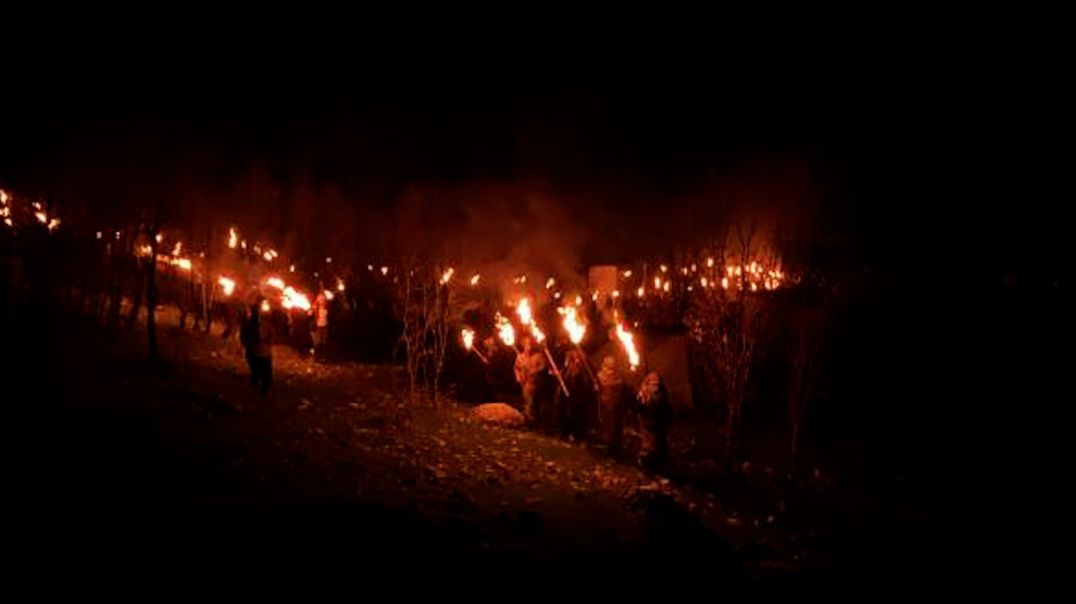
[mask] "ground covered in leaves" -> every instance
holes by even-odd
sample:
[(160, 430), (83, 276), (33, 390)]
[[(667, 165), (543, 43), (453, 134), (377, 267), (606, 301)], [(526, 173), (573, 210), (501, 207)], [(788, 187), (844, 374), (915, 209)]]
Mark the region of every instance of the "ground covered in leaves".
[(6, 439), (18, 529), (16, 541), (27, 567), (86, 571), (96, 583), (153, 578), (157, 585), (196, 585), (217, 580), (273, 591), (278, 582), (310, 587), (385, 588), (397, 593), (503, 594), (519, 599), (688, 593), (701, 589), (714, 593), (757, 592), (772, 595), (827, 593), (848, 587), (822, 558), (811, 558), (806, 533), (785, 525), (784, 506), (752, 515), (723, 502), (721, 497), (613, 461), (585, 446), (476, 420), (466, 407), (445, 400), (437, 407), (407, 402), (404, 376), (397, 367), (315, 363), (283, 347), (276, 351), (273, 389), (264, 399), (249, 387), (245, 362), (233, 341), (166, 328), (161, 337), (162, 363), (146, 363), (144, 334), (137, 331), (112, 334), (75, 322), (15, 334), (24, 341), (20, 360), (8, 363), (12, 438)]

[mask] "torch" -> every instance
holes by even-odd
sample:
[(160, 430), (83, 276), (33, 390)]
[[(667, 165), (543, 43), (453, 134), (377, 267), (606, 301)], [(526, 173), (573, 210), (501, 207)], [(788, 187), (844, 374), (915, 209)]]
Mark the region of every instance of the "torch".
[(552, 371), (565, 395), (570, 397), (570, 395), (562, 376), (548, 348), (545, 344), (545, 336), (533, 319), (533, 315), (528, 298), (522, 298), (517, 306), (517, 311), (522, 325), (529, 328), (536, 342), (542, 345), (543, 351), (550, 365)]
[(485, 364), (489, 364), (488, 358), (479, 351), (473, 344), (475, 332), (472, 329), (465, 327), (461, 329), (461, 335), (464, 346), (467, 351), (474, 352)]
[(583, 352), (580, 345), (586, 331), (586, 325), (579, 322), (576, 308), (571, 306), (566, 306), (557, 310), (564, 316), (563, 323), (564, 327), (568, 334), (571, 341), (579, 353), (580, 357), (585, 368), (594, 385), (597, 386), (598, 381), (587, 360), (586, 356)]

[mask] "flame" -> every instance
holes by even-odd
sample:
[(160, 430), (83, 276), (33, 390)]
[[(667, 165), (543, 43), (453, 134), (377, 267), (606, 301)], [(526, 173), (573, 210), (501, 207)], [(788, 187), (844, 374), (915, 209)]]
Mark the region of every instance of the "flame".
[(218, 284), (220, 285), (225, 296), (231, 296), (235, 289), (236, 283), (234, 280), (224, 276), (218, 277)]
[(546, 281), (545, 288), (548, 289), (552, 289), (555, 285), (555, 280), (552, 276)]
[(531, 323), (530, 328), (531, 332), (537, 343), (541, 343), (545, 341), (546, 336), (540, 329), (536, 323)]
[(230, 249), (235, 249), (237, 246), (239, 241), (238, 234), (235, 228), (231, 227), (229, 230), (229, 234), (227, 244)]
[(187, 258), (179, 258), (171, 261), (171, 264), (182, 270), (188, 271), (192, 270), (193, 266), (191, 260)]
[(525, 326), (530, 325), (533, 320), (533, 313), (528, 299), (524, 297), (519, 302), (516, 309), (518, 316), (519, 314), (521, 324)]
[(311, 305), (307, 296), (296, 290), (292, 286), (288, 286), (283, 289), (284, 302), (289, 304), (285, 308), (295, 307), (307, 311), (311, 310)]
[(575, 302), (576, 306), (578, 306), (582, 304), (583, 300), (581, 296), (579, 295), (578, 294), (575, 298)]
[(586, 329), (586, 325), (579, 322), (576, 308), (570, 306), (559, 309), (564, 316), (563, 325), (569, 336), (573, 344), (579, 344), (585, 335)]
[(644, 297), (645, 293), (645, 288), (640, 286), (637, 290), (637, 297), (641, 298)]
[(101, 231), (97, 231), (95, 235), (98, 240), (102, 239), (102, 238), (103, 235)]
[(450, 267), (442, 274), (440, 282), (443, 285), (447, 284), (452, 278), (454, 274), (454, 268)]
[(148, 257), (152, 255), (152, 249), (150, 245), (145, 244), (138, 247), (136, 251), (136, 255), (143, 257)]
[(617, 299), (615, 298), (619, 298), (620, 294), (619, 290), (614, 290), (611, 294), (612, 298)]
[(278, 277), (271, 277), (266, 280), (265, 284), (279, 290), (285, 290), (285, 284), (283, 280)]
[(616, 335), (628, 356), (629, 363), (632, 370), (634, 370), (640, 365), (640, 356), (635, 346), (633, 334), (625, 329), (622, 323), (618, 323), (616, 327)]
[(53, 218), (48, 222), (47, 227), (49, 231), (53, 231), (59, 227), (61, 221), (57, 218)]
[(721, 284), (722, 288), (727, 290), (729, 286), (729, 280), (726, 276), (721, 279)]
[(289, 272), (290, 272), (294, 273), (296, 269), (295, 265), (293, 264), (289, 266)]
[(709, 282), (707, 278), (703, 276), (700, 280), (700, 283), (703, 288), (708, 288), (709, 286)]
[(37, 220), (43, 224), (47, 224), (48, 220), (47, 214), (42, 211), (37, 211), (33, 214), (37, 219)]
[(326, 257), (325, 261), (327, 264), (331, 264), (333, 261), (332, 257)]
[(499, 336), (506, 346), (512, 347), (515, 343), (515, 331), (509, 320), (498, 312), (495, 316), (495, 325), (498, 331)]
[(337, 290), (340, 292), (344, 292), (346, 288), (344, 282), (341, 278), (337, 278)]
[(691, 266), (691, 272), (697, 272), (697, 265), (694, 263), (692, 263)]
[(671, 288), (671, 283), (667, 281), (663, 284), (663, 289), (666, 293), (670, 292)]
[(714, 264), (714, 258), (710, 257), (711, 258), (708, 258), (706, 263), (708, 268), (713, 268)]
[(241, 240), (240, 243), (241, 248), (244, 250), (248, 249), (247, 248), (247, 244), (246, 240)]
[(177, 242), (174, 247), (172, 251), (172, 255), (175, 256), (179, 256), (182, 252), (182, 244), (181, 242)]
[(668, 269), (667, 265), (663, 264), (659, 266), (662, 273), (666, 273), (668, 270)]
[(8, 226), (13, 228), (14, 227), (13, 222), (11, 218), (5, 218), (4, 221), (4, 223)]
[(599, 292), (598, 291), (594, 291), (596, 292), (593, 292), (591, 297), (592, 301), (596, 302), (597, 301), (599, 296)]
[(480, 274), (476, 274), (471, 277), (470, 282), (471, 286), (473, 286), (477, 285), (480, 279)]
[(158, 233), (155, 237), (157, 243), (162, 243), (163, 241), (163, 234)]
[(0, 204), (7, 204), (9, 197), (7, 192), (3, 190), (0, 190)]
[(461, 329), (461, 336), (465, 349), (469, 351), (472, 349), (475, 334), (473, 330), (469, 328), (465, 327)]
[(628, 278), (632, 277), (634, 271), (630, 270), (626, 270), (622, 273), (624, 278)]
[(268, 300), (262, 300), (260, 308), (262, 312), (268, 313), (271, 309)]
[(266, 251), (263, 253), (263, 257), (266, 262), (271, 262), (274, 258), (274, 256), (269, 252), (271, 251)]
[(383, 276), (387, 276), (389, 269), (387, 266), (381, 266), (380, 268), (380, 272), (381, 272)]
[(662, 286), (662, 280), (660, 277), (656, 276), (654, 278), (654, 285), (655, 289), (661, 290)]
[(326, 300), (331, 301), (334, 299), (334, 294), (329, 290), (325, 290), (322, 292)]

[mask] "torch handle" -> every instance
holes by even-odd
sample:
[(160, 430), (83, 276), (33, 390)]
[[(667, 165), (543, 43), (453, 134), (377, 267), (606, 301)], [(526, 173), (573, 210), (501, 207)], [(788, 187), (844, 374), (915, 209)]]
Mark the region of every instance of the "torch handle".
[(478, 347), (472, 347), (471, 349), (485, 364), (489, 364), (489, 362), (488, 358), (481, 353), (477, 348)]
[(562, 376), (553, 359), (549, 351), (548, 347), (543, 347), (543, 350), (550, 364), (550, 366), (554, 375), (557, 379), (562, 390), (566, 396), (570, 396), (570, 395)]

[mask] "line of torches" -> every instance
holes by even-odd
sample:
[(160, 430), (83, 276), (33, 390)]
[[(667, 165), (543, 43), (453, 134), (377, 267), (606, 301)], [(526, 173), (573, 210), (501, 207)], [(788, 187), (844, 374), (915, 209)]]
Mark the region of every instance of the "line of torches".
[[(552, 372), (565, 395), (570, 395), (564, 379), (551, 354), (546, 343), (546, 337), (534, 319), (530, 301), (527, 297), (522, 297), (515, 307), (521, 326), (529, 331), (536, 344), (540, 345)], [(561, 325), (579, 354), (583, 365), (594, 383), (597, 379), (580, 346), (586, 334), (587, 325), (580, 320), (578, 309), (575, 305), (562, 305), (556, 310), (562, 317)], [(635, 344), (634, 337), (617, 315), (616, 326), (616, 336), (628, 359), (630, 370), (635, 371), (640, 365), (641, 359)], [(516, 331), (511, 321), (499, 312), (494, 315), (494, 327), (501, 342), (519, 355), (521, 351), (516, 347)], [(465, 326), (461, 329), (461, 340), (465, 349), (475, 354), (485, 363), (489, 364), (489, 358), (474, 345), (475, 332), (471, 327)], [(577, 304), (581, 302), (581, 297), (577, 297)]]

